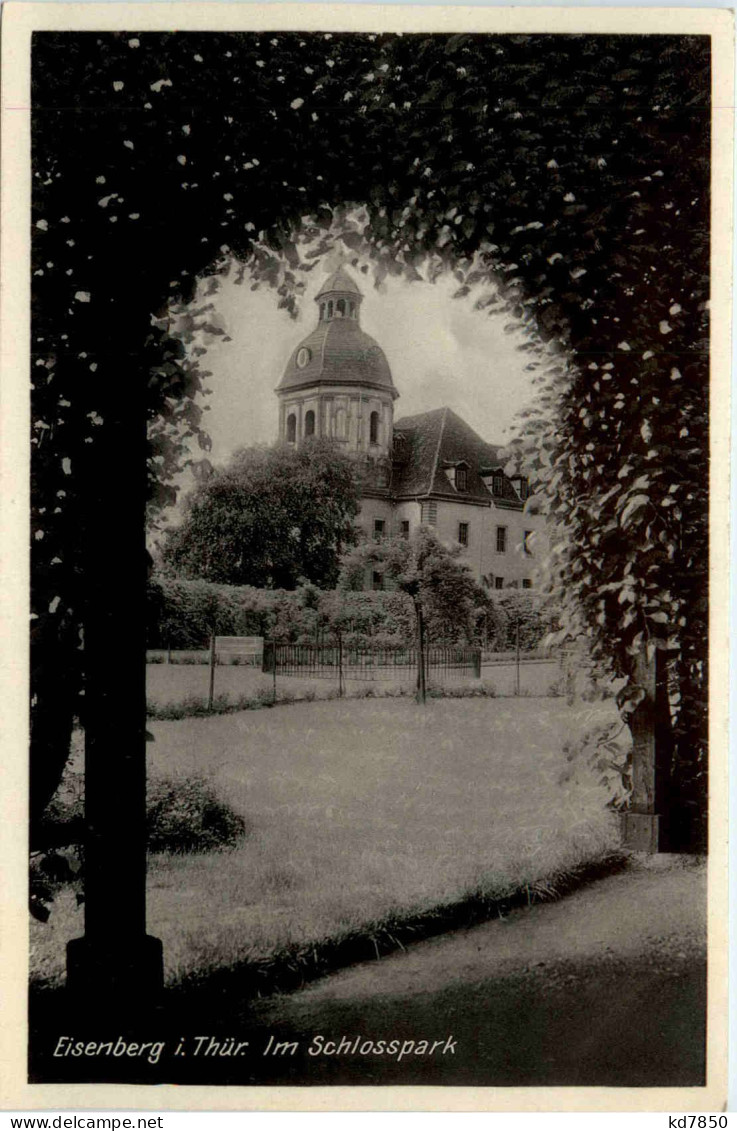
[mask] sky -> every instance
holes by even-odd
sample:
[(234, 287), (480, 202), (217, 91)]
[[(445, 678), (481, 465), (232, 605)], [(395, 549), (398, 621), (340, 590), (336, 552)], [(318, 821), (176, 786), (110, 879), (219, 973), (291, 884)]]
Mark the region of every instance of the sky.
[[(505, 443), (514, 435), (513, 418), (532, 399), (531, 374), (524, 370), (531, 356), (516, 347), (525, 340), (520, 330), (507, 331), (511, 316), (473, 310), (473, 295), (461, 300), (452, 298), (458, 285), (450, 274), (433, 283), (387, 279), (378, 293), (371, 281), (348, 268), (364, 294), (360, 326), (384, 348), (399, 395), (394, 407), (395, 419), (448, 405), (490, 443)], [(231, 340), (214, 339), (201, 363), (213, 374), (205, 383), (212, 390), (204, 423), (213, 441), (211, 462), (221, 465), (237, 448), (277, 440), (278, 403), (274, 390), (296, 345), (315, 328), (318, 316), (314, 298), (333, 263), (314, 269), (296, 321), (277, 306), (276, 294), (264, 285), (252, 291), (248, 279), (239, 286), (232, 276), (224, 280), (214, 300), (216, 319)]]

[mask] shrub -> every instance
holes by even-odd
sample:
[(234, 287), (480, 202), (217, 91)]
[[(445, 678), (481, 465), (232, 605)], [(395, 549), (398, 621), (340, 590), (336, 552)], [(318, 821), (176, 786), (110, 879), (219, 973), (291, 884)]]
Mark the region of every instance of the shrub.
[[(245, 821), (217, 796), (211, 783), (203, 777), (162, 777), (149, 773), (147, 787), (147, 819), (149, 851), (210, 851), (235, 844), (246, 832)], [(81, 775), (70, 773), (65, 776), (57, 793), (45, 812), (42, 827), (46, 837), (38, 849), (46, 850), (78, 845), (82, 840), (84, 828), (84, 801)], [(34, 865), (36, 871), (48, 871), (47, 864), (41, 860)]]
[(578, 782), (584, 774), (594, 774), (609, 793), (608, 807), (616, 811), (622, 811), (628, 809), (633, 788), (632, 767), (632, 736), (627, 726), (619, 717), (612, 722), (595, 725), (583, 735), (569, 741), (563, 747), (568, 765), (559, 778), (559, 784), (567, 784), (572, 781)]
[(154, 777), (149, 780), (147, 795), (147, 826), (149, 852), (207, 852), (235, 846), (247, 834), (246, 821), (225, 802), (218, 797), (211, 783), (204, 776), (190, 777)]
[(519, 643), (522, 652), (530, 652), (540, 646), (546, 636), (558, 627), (555, 613), (541, 595), (529, 591), (513, 589), (485, 591), (484, 604), (488, 621), (488, 645), (498, 652), (516, 651), (517, 627), (519, 623)]

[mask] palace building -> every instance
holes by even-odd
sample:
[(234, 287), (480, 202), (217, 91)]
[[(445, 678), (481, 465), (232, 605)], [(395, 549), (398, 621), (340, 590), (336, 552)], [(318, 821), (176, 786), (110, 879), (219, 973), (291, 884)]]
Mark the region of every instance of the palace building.
[[(448, 407), (394, 420), (394, 403), (399, 397), (386, 356), (378, 343), (363, 330), (360, 323), (361, 291), (343, 266), (326, 280), (315, 299), (319, 310), (317, 327), (294, 348), (276, 392), (279, 400), (279, 439), (297, 446), (312, 436), (330, 437), (361, 463), (361, 507), (358, 522), (367, 535), (378, 538), (394, 535), (407, 537), (419, 524), (434, 527), (443, 543), (459, 543), (476, 578), (497, 588), (533, 586), (535, 553), (541, 553), (544, 519), (530, 510), (528, 481), (522, 476), (507, 477), (498, 445), (488, 443)], [(378, 588), (384, 586), (381, 573), (375, 573), (371, 583)]]

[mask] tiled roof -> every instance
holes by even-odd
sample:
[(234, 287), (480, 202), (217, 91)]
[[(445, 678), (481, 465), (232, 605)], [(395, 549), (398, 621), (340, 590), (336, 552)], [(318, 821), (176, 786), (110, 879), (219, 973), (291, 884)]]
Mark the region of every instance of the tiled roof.
[[(404, 436), (405, 460), (394, 466), (392, 492), (396, 497), (433, 495), (450, 499), (489, 503), (492, 497), (480, 474), (481, 470), (495, 469), (503, 474), (499, 454), (500, 448), (485, 441), (451, 409), (447, 407), (397, 420), (394, 425), (394, 434)], [(504, 474), (502, 495), (494, 498), (494, 503), (521, 508), (522, 504), (510, 480)], [(450, 480), (446, 470), (462, 462), (467, 464), (467, 491), (457, 491)]]
[[(398, 397), (385, 354), (377, 342), (362, 330), (356, 320), (345, 318), (320, 323), (293, 351), (278, 388), (278, 392), (319, 384), (337, 385), (342, 384), (376, 387), (389, 390)], [(309, 349), (309, 361), (301, 369), (296, 364), (297, 355), (302, 348)]]
[(348, 293), (361, 296), (362, 293), (349, 273), (342, 266), (325, 280), (315, 299), (318, 299), (332, 292)]

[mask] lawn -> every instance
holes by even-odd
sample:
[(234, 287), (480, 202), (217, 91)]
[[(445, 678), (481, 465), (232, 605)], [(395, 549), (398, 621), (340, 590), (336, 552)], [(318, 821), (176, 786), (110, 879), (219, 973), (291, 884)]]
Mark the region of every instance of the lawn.
[[(162, 774), (206, 774), (249, 825), (246, 840), (233, 851), (204, 855), (151, 857), (149, 876), (149, 930), (164, 940), (167, 982), (221, 966), (261, 962), (290, 947), (305, 948), (476, 895), (498, 896), (598, 858), (618, 846), (617, 827), (601, 787), (588, 771), (573, 771), (562, 747), (566, 741), (614, 715), (611, 702), (567, 706), (564, 699), (432, 699), (424, 709), (408, 699), (315, 702), (213, 717), (149, 723), (156, 740), (149, 747), (151, 767)], [(66, 939), (82, 931), (82, 919), (72, 896), (62, 896), (47, 925), (33, 924), (33, 970), (53, 981), (62, 974)]]

